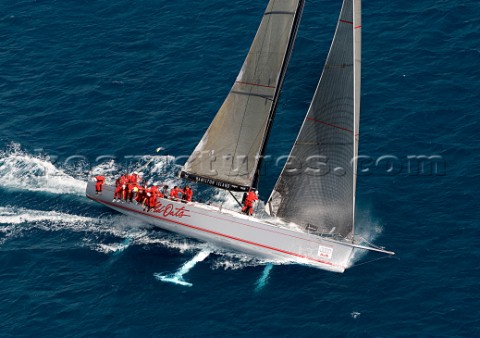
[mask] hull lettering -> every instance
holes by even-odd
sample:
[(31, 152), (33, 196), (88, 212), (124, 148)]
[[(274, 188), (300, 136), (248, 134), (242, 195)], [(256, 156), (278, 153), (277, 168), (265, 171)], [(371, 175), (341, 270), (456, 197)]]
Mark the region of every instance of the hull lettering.
[(166, 204), (162, 204), (160, 201), (155, 208), (155, 212), (157, 212), (161, 214), (166, 217), (170, 217), (169, 216), (178, 218), (189, 217), (191, 216), (187, 213), (189, 212), (184, 206), (180, 207), (176, 207), (171, 203)]

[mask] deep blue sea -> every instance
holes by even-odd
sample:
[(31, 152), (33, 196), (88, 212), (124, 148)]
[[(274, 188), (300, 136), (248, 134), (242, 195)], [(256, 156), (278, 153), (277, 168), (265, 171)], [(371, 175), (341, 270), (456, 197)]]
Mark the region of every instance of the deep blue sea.
[[(184, 277), (192, 287), (164, 283), (155, 278), (155, 273), (173, 273), (203, 249), (205, 244), (147, 226), (84, 198), (88, 171), (110, 174), (149, 162), (143, 173), (152, 181), (173, 180), (170, 168), (183, 163), (199, 141), (234, 82), (268, 1), (55, 0), (0, 1), (0, 336), (71, 337), (175, 337), (252, 336), (291, 337), (480, 337), (480, 235), (479, 231), (480, 103), (480, 3), (476, 1), (363, 1), (362, 99), (359, 153), (369, 159), (358, 178), (357, 203), (357, 229), (363, 237), (398, 253), (391, 259), (372, 253), (360, 255), (343, 275), (297, 265), (269, 265), (244, 255), (218, 250), (194, 266)], [(284, 86), (267, 153), (275, 158), (288, 153), (306, 112), (323, 67), (342, 1), (312, 0), (307, 2)], [(260, 181), (260, 199), (267, 199), (282, 166), (270, 163)], [(152, 162), (147, 161), (158, 146), (165, 148)], [(424, 167), (417, 162), (419, 156), (427, 156)]]

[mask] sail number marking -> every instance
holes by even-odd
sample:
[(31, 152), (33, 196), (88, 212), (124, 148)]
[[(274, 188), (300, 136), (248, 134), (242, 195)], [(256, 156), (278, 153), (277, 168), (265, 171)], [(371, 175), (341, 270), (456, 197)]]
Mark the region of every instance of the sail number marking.
[(331, 259), (333, 252), (333, 248), (323, 246), (319, 245), (319, 247), (317, 255), (320, 257)]

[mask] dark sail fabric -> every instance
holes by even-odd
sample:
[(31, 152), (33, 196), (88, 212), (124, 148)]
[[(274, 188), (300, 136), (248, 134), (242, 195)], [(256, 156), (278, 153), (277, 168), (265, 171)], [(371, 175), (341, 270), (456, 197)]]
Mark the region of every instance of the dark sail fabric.
[[(317, 88), (299, 134), (286, 164), (267, 204), (267, 209), (271, 214), (322, 233), (336, 234), (346, 237), (353, 234), (356, 161), (352, 161), (357, 155), (360, 82), (360, 0), (345, 0), (343, 4), (333, 41)], [(354, 2), (356, 11), (354, 16)]]
[(276, 105), (296, 34), (303, 7), (304, 0), (270, 0), (248, 54), (234, 84), (212, 123), (182, 169), (181, 176), (196, 181), (232, 190), (247, 190), (253, 183), (258, 175), (257, 167), (264, 148), (271, 124)]

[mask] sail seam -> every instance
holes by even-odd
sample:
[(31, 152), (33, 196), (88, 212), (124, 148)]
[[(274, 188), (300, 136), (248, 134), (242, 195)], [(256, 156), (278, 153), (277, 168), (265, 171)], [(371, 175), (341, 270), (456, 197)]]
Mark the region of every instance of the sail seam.
[(281, 11), (273, 11), (269, 12), (266, 12), (265, 11), (264, 16), (268, 15), (277, 14), (282, 14), (295, 15), (295, 12)]
[(239, 91), (233, 91), (232, 89), (231, 93), (235, 94), (251, 96), (260, 97), (266, 99), (273, 100), (273, 96), (271, 95), (266, 95), (251, 93)]
[(332, 124), (316, 119), (312, 118), (307, 118), (307, 120), (308, 120), (319, 123), (335, 128), (346, 131), (352, 133), (353, 133), (353, 131), (349, 129)]
[(344, 68), (348, 67), (352, 67), (354, 66), (353, 62), (352, 64), (348, 64), (344, 63), (342, 64), (326, 64), (324, 68), (327, 69)]
[(275, 89), (276, 87), (274, 86), (264, 85), (253, 83), (240, 81), (236, 81), (236, 83), (247, 85), (249, 85), (261, 87), (270, 88)]

